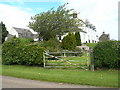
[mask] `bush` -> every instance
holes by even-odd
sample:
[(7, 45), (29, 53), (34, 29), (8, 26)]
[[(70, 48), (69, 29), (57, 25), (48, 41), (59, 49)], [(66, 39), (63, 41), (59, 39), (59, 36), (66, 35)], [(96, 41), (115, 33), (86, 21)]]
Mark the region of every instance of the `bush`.
[(72, 33), (68, 33), (68, 35), (63, 38), (61, 47), (64, 49), (69, 50), (74, 50), (76, 46), (76, 39), (74, 34)]
[(103, 41), (105, 42), (100, 42), (95, 46), (93, 50), (94, 60), (95, 68), (120, 68), (119, 64), (120, 62), (120, 57), (118, 57), (118, 51), (120, 54), (120, 51), (118, 50), (120, 47), (120, 42), (116, 41)]
[(76, 42), (77, 46), (81, 46), (81, 40), (80, 33), (78, 32), (75, 33)]
[(26, 44), (21, 41), (24, 41), (20, 39), (15, 37), (8, 40), (8, 41), (3, 44), (2, 49), (2, 63), (6, 65), (41, 65), (39, 66), (43, 65), (43, 58), (42, 60), (43, 56), (44, 47), (43, 49), (43, 47), (39, 47), (35, 45), (31, 44), (26, 43), (28, 44)]
[(61, 51), (60, 42), (55, 38), (56, 39), (51, 39), (47, 41), (37, 42), (36, 45), (44, 47), (51, 52), (54, 52)]

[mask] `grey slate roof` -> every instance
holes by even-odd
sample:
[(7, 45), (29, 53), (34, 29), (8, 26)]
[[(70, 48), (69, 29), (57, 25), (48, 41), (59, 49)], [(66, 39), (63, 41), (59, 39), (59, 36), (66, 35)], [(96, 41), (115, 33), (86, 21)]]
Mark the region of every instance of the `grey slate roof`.
[(111, 40), (110, 39), (109, 34), (105, 34), (105, 32), (103, 32), (103, 34), (99, 37), (99, 41)]
[(28, 29), (20, 28), (12, 27), (19, 33), (21, 33), (28, 32), (32, 34), (32, 32)]

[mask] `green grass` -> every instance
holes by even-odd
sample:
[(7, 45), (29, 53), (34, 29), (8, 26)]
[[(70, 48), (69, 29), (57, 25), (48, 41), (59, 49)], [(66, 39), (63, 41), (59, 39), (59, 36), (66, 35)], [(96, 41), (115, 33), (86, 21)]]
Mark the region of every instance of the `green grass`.
[(97, 44), (98, 43), (87, 43), (86, 45), (93, 49)]
[(59, 82), (75, 84), (86, 85), (98, 86), (107, 87), (118, 87), (118, 71), (116, 70), (100, 70), (92, 72), (90, 71), (71, 70), (66, 70), (62, 69), (64, 70), (58, 69), (46, 69), (39, 67), (22, 66), (16, 65), (2, 65), (2, 74), (6, 76), (11, 76), (21, 78), (23, 78), (35, 80), (40, 80), (54, 82)]

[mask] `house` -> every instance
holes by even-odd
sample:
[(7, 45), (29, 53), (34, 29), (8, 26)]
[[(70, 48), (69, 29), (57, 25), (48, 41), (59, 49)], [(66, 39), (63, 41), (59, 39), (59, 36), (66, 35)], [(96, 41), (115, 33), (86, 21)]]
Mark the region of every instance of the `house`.
[(35, 40), (38, 38), (38, 34), (37, 33), (33, 33), (31, 30), (22, 28), (12, 27), (11, 30), (10, 30), (7, 38), (11, 38), (11, 37), (15, 36), (19, 38), (31, 38)]
[[(97, 33), (95, 26), (94, 26), (91, 24), (86, 20), (85, 20), (80, 23), (83, 23), (83, 26), (79, 28), (83, 29), (81, 30), (83, 31), (79, 32), (81, 37), (81, 42), (84, 43), (97, 43), (98, 42), (98, 38)], [(66, 35), (58, 36), (58, 38), (60, 41), (69, 33), (64, 34)], [(74, 31), (74, 33), (75, 33), (75, 32)]]
[[(83, 22), (82, 30), (85, 31), (83, 32), (80, 32), (81, 38), (81, 42), (84, 43), (97, 43), (98, 41), (97, 31), (95, 27), (96, 26), (94, 26), (91, 24), (89, 22), (86, 18)], [(86, 32), (87, 33), (83, 33), (85, 32)]]
[(99, 41), (103, 41), (110, 40), (110, 38), (109, 34), (105, 34), (105, 32), (103, 32), (103, 34), (99, 37)]

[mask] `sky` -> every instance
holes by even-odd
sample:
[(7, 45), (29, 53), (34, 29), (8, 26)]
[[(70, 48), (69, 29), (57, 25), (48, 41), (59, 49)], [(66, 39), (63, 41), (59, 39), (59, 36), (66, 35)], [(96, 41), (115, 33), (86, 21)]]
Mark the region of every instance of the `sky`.
[(65, 7), (69, 8), (72, 8), (79, 13), (78, 18), (85, 20), (85, 19), (89, 20), (89, 22), (95, 26), (96, 26), (96, 28), (98, 36), (100, 36), (101, 35), (103, 31), (107, 34), (110, 34), (110, 39), (114, 39), (118, 40), (118, 1), (120, 0), (33, 0), (0, 0), (0, 21), (4, 21), (3, 22), (6, 26), (8, 31), (13, 27), (29, 28), (26, 26), (28, 26), (30, 19), (30, 17), (35, 15), (36, 14), (43, 12), (45, 12), (50, 9), (54, 7), (55, 9), (59, 6), (63, 5), (65, 3), (70, 3)]

